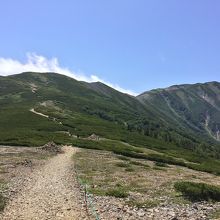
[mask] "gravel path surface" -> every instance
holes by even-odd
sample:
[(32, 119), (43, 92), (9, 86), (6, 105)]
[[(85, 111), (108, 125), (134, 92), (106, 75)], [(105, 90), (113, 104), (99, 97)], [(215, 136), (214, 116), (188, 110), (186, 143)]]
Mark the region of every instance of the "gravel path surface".
[(21, 189), (8, 203), (1, 219), (6, 220), (33, 220), (31, 219), (42, 220), (50, 219), (57, 220), (61, 219), (64, 220), (72, 220), (89, 219), (86, 212), (82, 196), (74, 175), (74, 167), (72, 159), (72, 155), (75, 153), (75, 149), (68, 146), (63, 147), (64, 153), (56, 156), (48, 160), (45, 165), (33, 171), (25, 180)]

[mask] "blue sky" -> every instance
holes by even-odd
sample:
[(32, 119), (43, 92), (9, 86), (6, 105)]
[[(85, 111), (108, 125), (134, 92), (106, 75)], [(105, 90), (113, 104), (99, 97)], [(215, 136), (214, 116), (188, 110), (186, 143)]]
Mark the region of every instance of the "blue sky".
[[(76, 77), (81, 74), (90, 81), (92, 75), (101, 80), (131, 91), (138, 93), (155, 88), (164, 87), (175, 84), (190, 83), (210, 81), (220, 81), (220, 0), (214, 0), (127, 0), (43, 0), (21, 0), (17, 1), (8, 0), (0, 2), (0, 74), (4, 75), (4, 66), (8, 70), (15, 61), (26, 65), (27, 61), (27, 53), (32, 53), (32, 58), (41, 57), (46, 62), (59, 62), (59, 66), (75, 73)], [(16, 72), (16, 65), (12, 70)]]

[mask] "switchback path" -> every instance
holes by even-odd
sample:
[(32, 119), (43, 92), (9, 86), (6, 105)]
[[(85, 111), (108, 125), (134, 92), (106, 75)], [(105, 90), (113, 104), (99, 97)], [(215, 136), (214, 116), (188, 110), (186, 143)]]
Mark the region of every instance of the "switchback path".
[(63, 220), (83, 220), (89, 219), (85, 210), (83, 203), (83, 199), (79, 189), (78, 188), (74, 171), (72, 155), (75, 153), (75, 149), (69, 146), (63, 147), (64, 153), (49, 159), (41, 168), (34, 170), (25, 182), (19, 193), (13, 198), (9, 202), (4, 211), (2, 218), (4, 220), (47, 220), (51, 219), (56, 220), (62, 219)]

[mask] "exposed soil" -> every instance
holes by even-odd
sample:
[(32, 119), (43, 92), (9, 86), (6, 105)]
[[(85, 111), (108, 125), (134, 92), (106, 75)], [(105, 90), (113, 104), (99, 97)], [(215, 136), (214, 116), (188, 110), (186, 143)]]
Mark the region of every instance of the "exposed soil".
[(35, 114), (39, 115), (43, 117), (49, 118), (49, 116), (39, 112), (35, 111), (35, 109), (33, 108), (29, 110), (31, 111), (31, 112)]

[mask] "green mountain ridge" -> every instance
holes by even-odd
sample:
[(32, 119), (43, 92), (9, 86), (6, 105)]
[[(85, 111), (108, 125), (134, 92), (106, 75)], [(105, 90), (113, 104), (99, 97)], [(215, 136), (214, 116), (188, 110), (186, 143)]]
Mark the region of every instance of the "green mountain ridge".
[[(175, 157), (194, 162), (206, 162), (213, 158), (217, 159), (220, 158), (219, 130), (220, 118), (220, 84), (216, 82), (202, 84), (174, 86), (166, 89), (153, 90), (142, 94), (136, 97), (119, 92), (100, 82), (94, 83), (81, 82), (60, 74), (52, 73), (36, 73), (29, 72), (5, 77), (0, 77), (0, 144), (11, 145), (15, 145), (38, 146), (52, 140), (58, 143), (65, 144), (74, 144), (78, 146), (82, 146), (86, 145), (92, 147), (99, 148), (117, 149), (117, 146), (122, 146), (123, 152), (130, 155), (131, 145), (140, 148), (148, 148), (167, 155), (169, 157)], [(103, 138), (113, 140), (114, 147), (108, 144), (92, 143), (88, 143), (85, 139), (94, 133)], [(121, 143), (128, 143), (123, 148)], [(80, 140), (76, 139), (77, 136), (81, 138)]]
[(150, 103), (155, 108), (174, 121), (174, 123), (179, 124), (185, 125), (186, 129), (203, 134), (208, 138), (210, 137), (220, 142), (219, 129), (220, 131), (220, 83), (216, 82), (209, 82), (202, 84), (200, 83), (192, 85), (189, 84), (172, 86), (166, 89), (154, 90), (144, 93), (138, 96), (138, 99), (142, 102), (146, 104)]

